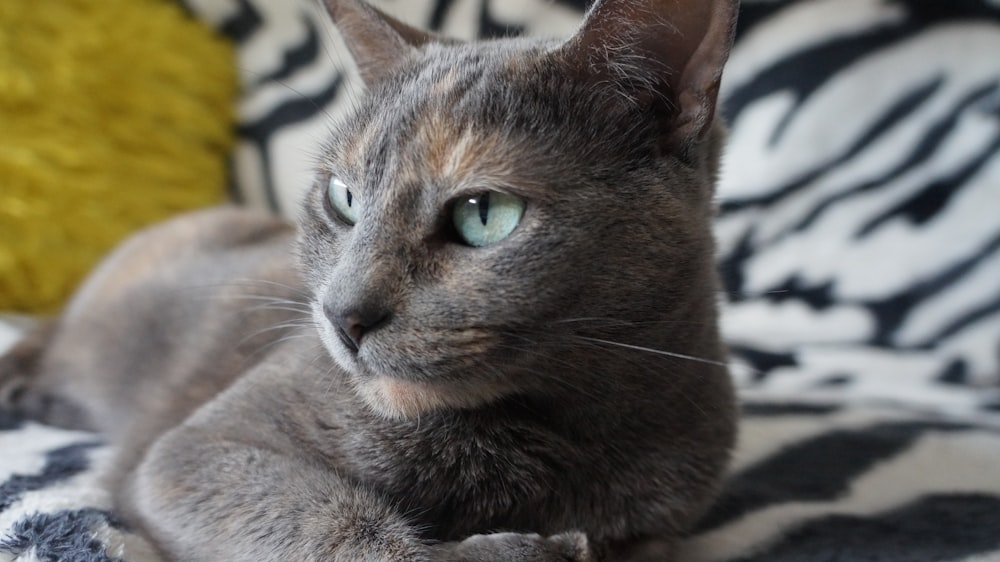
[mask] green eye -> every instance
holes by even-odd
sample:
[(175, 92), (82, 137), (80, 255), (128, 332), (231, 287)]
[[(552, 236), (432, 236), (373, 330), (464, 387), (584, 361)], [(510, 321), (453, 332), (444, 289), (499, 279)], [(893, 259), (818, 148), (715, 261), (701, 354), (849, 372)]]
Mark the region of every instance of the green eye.
[(525, 203), (520, 197), (497, 191), (488, 191), (474, 197), (466, 198), (457, 202), (453, 212), (453, 223), (458, 233), (465, 242), (472, 246), (481, 247), (495, 243), (509, 236), (519, 223), (524, 213)]
[(359, 202), (352, 192), (348, 188), (346, 184), (336, 178), (331, 178), (329, 183), (328, 194), (329, 201), (342, 220), (353, 226), (357, 220), (358, 215), (357, 210)]

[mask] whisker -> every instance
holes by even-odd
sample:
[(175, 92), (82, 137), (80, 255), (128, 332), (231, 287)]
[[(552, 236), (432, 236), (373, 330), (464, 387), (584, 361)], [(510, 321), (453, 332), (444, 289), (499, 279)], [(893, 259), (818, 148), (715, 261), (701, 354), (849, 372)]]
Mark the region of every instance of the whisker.
[(264, 303), (256, 306), (244, 309), (245, 312), (270, 311), (282, 311), (295, 313), (303, 315), (304, 317), (309, 315), (311, 311), (310, 310), (268, 303)]
[(245, 301), (264, 301), (259, 304), (252, 306), (241, 308), (240, 312), (253, 312), (265, 310), (292, 312), (304, 316), (310, 316), (313, 311), (307, 304), (289, 300), (251, 295), (208, 295), (200, 298), (211, 302), (221, 302), (231, 298), (235, 300)]
[[(267, 287), (267, 286), (280, 288), (299, 296), (305, 301), (312, 299), (312, 294), (301, 288), (274, 281), (261, 279), (251, 279), (237, 279), (230, 281), (211, 283), (206, 283), (195, 285), (187, 285), (173, 288), (173, 290), (180, 291), (199, 291), (223, 289), (236, 288), (250, 289)], [(265, 297), (274, 296), (264, 294), (258, 296)]]
[(299, 305), (303, 307), (309, 307), (308, 303), (284, 298), (265, 295), (239, 294), (225, 294), (224, 298), (234, 298), (242, 300), (251, 300), (266, 301), (271, 303), (293, 305)]
[(303, 306), (308, 306), (307, 302), (276, 296), (244, 293), (229, 293), (224, 295), (225, 297), (246, 300), (255, 300), (271, 302), (281, 304), (293, 304)]
[(248, 359), (254, 359), (261, 356), (266, 351), (279, 344), (299, 338), (310, 337), (310, 334), (303, 332), (296, 332), (271, 341), (257, 349), (253, 353), (248, 356)]
[(697, 362), (709, 364), (725, 368), (731, 372), (738, 371), (746, 372), (752, 376), (758, 376), (763, 375), (763, 371), (757, 370), (743, 362), (721, 362), (680, 353), (654, 349), (617, 342), (595, 338), (589, 338), (584, 336), (574, 335), (573, 337), (585, 340), (589, 340), (621, 348), (636, 350), (673, 358), (689, 360)]
[(351, 67), (346, 61), (340, 49), (335, 48), (337, 45), (334, 34), (334, 27), (326, 16), (326, 9), (323, 4), (323, 0), (317, 0), (314, 4), (323, 16), (318, 20), (322, 22), (319, 26), (324, 34), (323, 40), (320, 41), (321, 46), (330, 62), (344, 75), (342, 90), (352, 110), (356, 111), (360, 105), (359, 94), (355, 91), (350, 82), (351, 73), (347, 70)]
[[(640, 362), (635, 360), (634, 356), (627, 356), (622, 352), (638, 346), (628, 346), (620, 349), (613, 347), (609, 349), (607, 348), (600, 348), (607, 352), (612, 353), (620, 360), (627, 362), (632, 366), (650, 372), (659, 372), (658, 368), (645, 362)], [(692, 405), (696, 409), (705, 417), (709, 415), (704, 406), (693, 399), (685, 391), (683, 386), (684, 380), (677, 380), (673, 386), (676, 394)], [(721, 365), (728, 367), (726, 364)], [(667, 356), (673, 357), (671, 354)]]
[(237, 346), (241, 345), (255, 337), (269, 332), (282, 329), (309, 328), (313, 326), (311, 322), (293, 321), (274, 325), (255, 331), (247, 335), (237, 342)]
[(702, 358), (690, 355), (651, 348), (603, 339), (577, 335), (573, 335), (571, 336), (586, 341), (625, 348), (649, 353), (681, 359), (728, 368), (728, 363), (709, 359)]
[(244, 283), (252, 285), (266, 285), (273, 286), (289, 290), (308, 299), (309, 299), (313, 296), (308, 292), (299, 287), (294, 286), (272, 280), (258, 279), (252, 279), (249, 278), (237, 280), (237, 283)]
[[(323, 107), (318, 104), (311, 98), (302, 92), (293, 87), (286, 82), (275, 78), (271, 78), (270, 81), (284, 87), (312, 105), (317, 110), (323, 113), (326, 117), (328, 122), (333, 122), (333, 116)], [(240, 72), (260, 78), (267, 75), (264, 73), (258, 72), (244, 66), (238, 66)]]
[[(306, 315), (312, 314), (312, 309), (305, 304), (292, 301), (265, 301), (250, 307), (245, 308), (246, 311), (267, 310), (281, 310), (300, 313)], [(249, 299), (252, 300), (263, 300), (261, 299)]]
[[(580, 385), (574, 384), (563, 377), (560, 373), (553, 371), (544, 371), (532, 368), (522, 367), (519, 368), (531, 374), (539, 376), (552, 381), (595, 400), (601, 398), (595, 394), (586, 390)], [(554, 363), (562, 364), (569, 369), (575, 369), (579, 366), (567, 361), (539, 351), (534, 349), (528, 349), (510, 345), (498, 344), (498, 348), (515, 350), (521, 353), (531, 354), (540, 357), (544, 360)], [(493, 365), (488, 365), (496, 374), (500, 371)]]
[(310, 306), (308, 302), (273, 295), (261, 294), (219, 292), (218, 289), (223, 289), (227, 287), (207, 287), (189, 288), (174, 289), (180, 291), (186, 290), (191, 291), (200, 290), (205, 292), (205, 294), (194, 294), (189, 298), (205, 300), (255, 300), (264, 301), (281, 304), (296, 305), (305, 307)]
[(556, 325), (580, 323), (596, 323), (600, 322), (610, 326), (620, 326), (624, 327), (637, 326), (660, 325), (692, 325), (701, 326), (708, 325), (708, 323), (699, 321), (691, 320), (627, 320), (603, 317), (581, 317), (561, 319), (549, 322), (550, 325)]

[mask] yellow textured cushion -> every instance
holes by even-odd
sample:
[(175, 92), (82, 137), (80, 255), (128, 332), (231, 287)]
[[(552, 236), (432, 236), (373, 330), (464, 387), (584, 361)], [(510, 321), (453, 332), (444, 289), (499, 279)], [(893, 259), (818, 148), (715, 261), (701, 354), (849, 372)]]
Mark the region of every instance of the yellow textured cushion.
[(39, 312), (56, 310), (99, 258), (131, 231), (171, 214), (223, 200), (225, 191), (226, 159), (233, 140), (233, 105), (236, 93), (236, 67), (231, 43), (185, 14), (177, 1), (165, 0), (0, 0), (0, 310)]

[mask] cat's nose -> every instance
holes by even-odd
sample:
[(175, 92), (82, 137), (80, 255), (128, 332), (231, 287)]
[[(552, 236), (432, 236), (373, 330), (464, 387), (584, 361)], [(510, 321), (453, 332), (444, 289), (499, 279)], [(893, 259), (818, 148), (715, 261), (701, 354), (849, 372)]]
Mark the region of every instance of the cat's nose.
[(363, 337), (368, 333), (384, 324), (389, 316), (389, 312), (380, 307), (368, 305), (347, 309), (342, 312), (338, 312), (328, 306), (324, 306), (324, 312), (337, 329), (338, 335), (348, 349), (354, 352), (358, 351)]

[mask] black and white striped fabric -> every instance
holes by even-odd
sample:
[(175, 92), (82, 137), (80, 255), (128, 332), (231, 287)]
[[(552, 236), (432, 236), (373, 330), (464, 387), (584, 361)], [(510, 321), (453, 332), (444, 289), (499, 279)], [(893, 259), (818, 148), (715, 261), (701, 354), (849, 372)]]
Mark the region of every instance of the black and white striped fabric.
[[(744, 0), (738, 39), (723, 87), (723, 106), (733, 130), (721, 177), (718, 233), (725, 286), (724, 332), (734, 352), (733, 367), (744, 401), (743, 427), (733, 470), (720, 499), (681, 550), (685, 561), (899, 560), (1000, 561), (1000, 3), (995, 0)], [(295, 217), (299, 199), (309, 182), (313, 148), (360, 90), (339, 38), (314, 0), (182, 0), (191, 12), (237, 43), (244, 92), (239, 104), (241, 142), (233, 156), (233, 195), (240, 201)], [(0, 560), (156, 561), (154, 551), (115, 517), (99, 477), (112, 452), (93, 435), (49, 428), (0, 415)], [(517, 34), (561, 36), (573, 30), (586, 6), (586, 0), (384, 0), (374, 2), (406, 21), (460, 38)], [(16, 329), (0, 322), (0, 349), (16, 336)]]
[(941, 3), (917, 1), (840, 0), (747, 4), (738, 48), (733, 55), (723, 94), (733, 136), (721, 180), (721, 215), (717, 228), (729, 301), (725, 321), (727, 341), (753, 368), (762, 391), (899, 401), (959, 408), (997, 405), (1000, 377), (1000, 5), (972, 1)]

